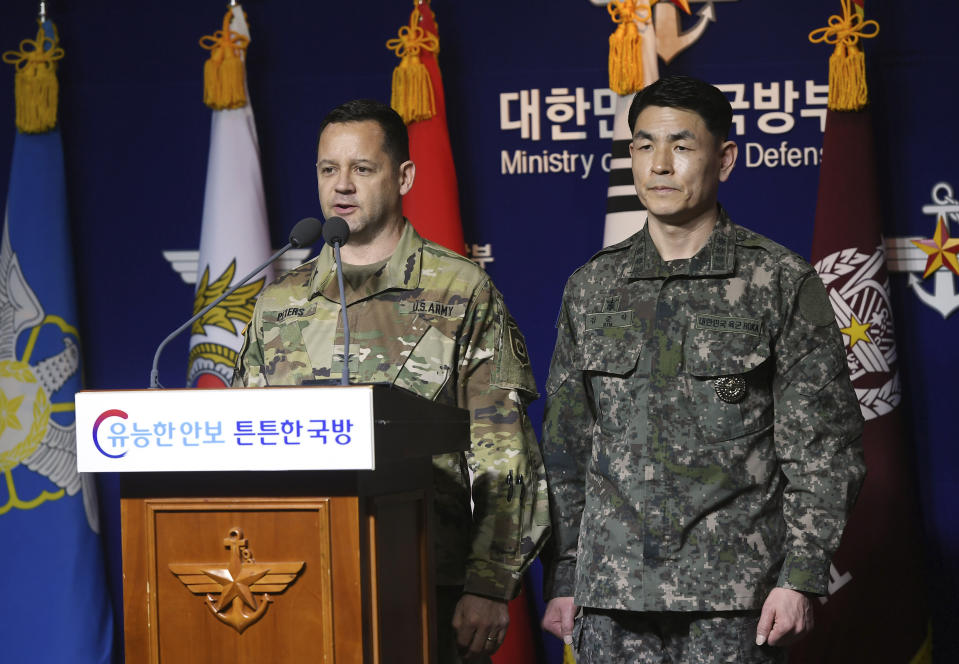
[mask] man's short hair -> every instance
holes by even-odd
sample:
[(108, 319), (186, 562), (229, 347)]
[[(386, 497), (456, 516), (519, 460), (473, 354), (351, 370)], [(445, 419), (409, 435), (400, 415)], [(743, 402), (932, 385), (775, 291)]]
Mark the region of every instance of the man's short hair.
[(732, 121), (732, 108), (726, 96), (716, 87), (704, 81), (686, 76), (672, 76), (660, 79), (636, 93), (629, 109), (628, 120), (631, 135), (635, 130), (636, 119), (647, 106), (669, 107), (694, 112), (702, 118), (708, 130), (721, 142), (727, 140)]
[(319, 128), (317, 140), (328, 125), (355, 122), (372, 121), (377, 123), (381, 128), (384, 134), (384, 149), (394, 162), (397, 167), (410, 159), (408, 131), (406, 125), (399, 114), (388, 105), (372, 99), (359, 99), (346, 102), (334, 108), (325, 116)]

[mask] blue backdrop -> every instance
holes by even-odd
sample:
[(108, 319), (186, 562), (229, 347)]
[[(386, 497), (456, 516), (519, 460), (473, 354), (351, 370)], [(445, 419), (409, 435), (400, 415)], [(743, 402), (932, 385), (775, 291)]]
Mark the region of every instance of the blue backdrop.
[[(76, 260), (86, 385), (95, 388), (145, 388), (154, 347), (191, 312), (193, 287), (182, 280), (161, 252), (198, 246), (211, 112), (202, 105), (202, 65), (208, 53), (197, 46), (199, 37), (219, 29), (226, 3), (179, 0), (146, 3), (88, 0), (82, 3), (49, 2), (66, 54), (60, 66), (61, 120)], [(614, 28), (605, 9), (582, 0), (503, 3), (433, 0), (440, 28), (442, 67), (467, 243), (490, 272), (524, 331), (540, 387), (545, 382), (562, 288), (567, 276), (601, 246), (607, 182), (604, 157), (608, 152), (607, 38)], [(811, 242), (830, 48), (808, 43), (807, 35), (839, 10), (839, 1), (691, 0), (694, 16), (682, 18), (682, 30), (698, 30), (699, 12), (711, 6), (714, 16), (696, 42), (659, 71), (690, 74), (724, 86), (736, 108), (740, 162), (719, 196), (733, 218), (808, 257)], [(408, 20), (411, 2), (245, 1), (253, 41), (248, 52), (248, 82), (258, 130), (273, 244), (280, 247), (296, 219), (318, 215), (314, 169), (316, 128), (327, 109), (351, 97), (388, 99), (395, 58), (383, 45)], [(866, 48), (887, 238), (932, 237), (937, 217), (923, 207), (951, 200), (959, 181), (955, 36), (959, 20), (959, 4), (928, 1), (869, 0), (866, 17), (878, 20), (883, 30)], [(959, 315), (944, 316), (933, 307), (955, 297), (955, 276), (921, 281), (892, 265), (892, 282), (904, 387), (904, 407), (915, 451), (934, 609), (936, 661), (955, 661), (959, 654), (959, 620), (951, 604), (959, 589), (959, 531), (956, 428), (952, 414), (959, 357)], [(5, 2), (0, 14), (0, 50), (35, 34), (36, 2)], [(0, 82), (0, 182), (7, 182), (14, 132), (12, 67)], [(103, 482), (112, 579), (118, 588), (118, 510), (115, 477)], [(169, 345), (160, 366), (161, 381), (172, 387), (185, 382), (187, 339)], [(526, 172), (533, 156), (546, 158), (555, 172)], [(895, 610), (896, 580), (889, 579), (890, 610)], [(959, 216), (948, 221), (951, 233), (959, 236)], [(541, 419), (542, 400), (534, 406), (533, 420)]]

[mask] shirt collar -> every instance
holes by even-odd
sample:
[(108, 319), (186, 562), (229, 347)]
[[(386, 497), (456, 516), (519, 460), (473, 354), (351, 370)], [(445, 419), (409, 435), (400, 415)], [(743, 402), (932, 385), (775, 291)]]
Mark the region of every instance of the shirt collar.
[(734, 269), (736, 237), (735, 228), (724, 209), (719, 205), (717, 221), (704, 246), (689, 260), (664, 262), (660, 255), (648, 232), (648, 224), (634, 236), (625, 273), (628, 279), (655, 278), (663, 278), (677, 275), (700, 276), (714, 276), (732, 273)]
[[(410, 290), (419, 287), (422, 265), (422, 255), (425, 241), (415, 230), (408, 220), (404, 220), (404, 228), (397, 246), (383, 270), (369, 278), (356, 292), (346, 285), (347, 305), (390, 289)], [(339, 295), (333, 251), (329, 245), (325, 245), (317, 258), (310, 281), (310, 299), (320, 295), (334, 302), (339, 302)]]

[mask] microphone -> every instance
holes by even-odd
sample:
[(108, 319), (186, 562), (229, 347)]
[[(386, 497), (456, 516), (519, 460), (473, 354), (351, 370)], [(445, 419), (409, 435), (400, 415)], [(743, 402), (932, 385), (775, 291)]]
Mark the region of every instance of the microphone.
[(317, 218), (309, 217), (300, 220), (294, 227), (290, 234), (288, 243), (274, 254), (266, 261), (228, 289), (216, 299), (175, 330), (162, 341), (155, 352), (150, 377), (150, 388), (163, 388), (158, 379), (158, 363), (161, 352), (170, 341), (198, 320), (236, 290), (247, 283), (257, 274), (292, 248), (300, 248), (314, 244), (318, 240), (321, 233), (321, 223)]
[(344, 334), (344, 344), (343, 365), (340, 385), (349, 385), (349, 362), (350, 336), (346, 304), (342, 265), (340, 255), (340, 247), (346, 244), (349, 238), (350, 230), (346, 221), (339, 217), (331, 217), (327, 221), (322, 230), (323, 237), (326, 243), (332, 246), (334, 253), (339, 291), (341, 312)]

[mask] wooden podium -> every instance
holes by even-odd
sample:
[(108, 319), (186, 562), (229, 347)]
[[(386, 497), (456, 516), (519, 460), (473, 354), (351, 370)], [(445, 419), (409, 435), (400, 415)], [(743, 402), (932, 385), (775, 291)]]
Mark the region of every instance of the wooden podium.
[[(321, 662), (333, 664), (434, 663), (436, 646), (431, 533), (432, 455), (469, 448), (469, 416), (464, 410), (439, 405), (387, 386), (372, 386), (375, 470), (187, 472), (130, 472), (121, 474), (121, 509), (126, 663), (130, 664), (247, 663)], [(301, 388), (318, 394), (335, 387)]]

